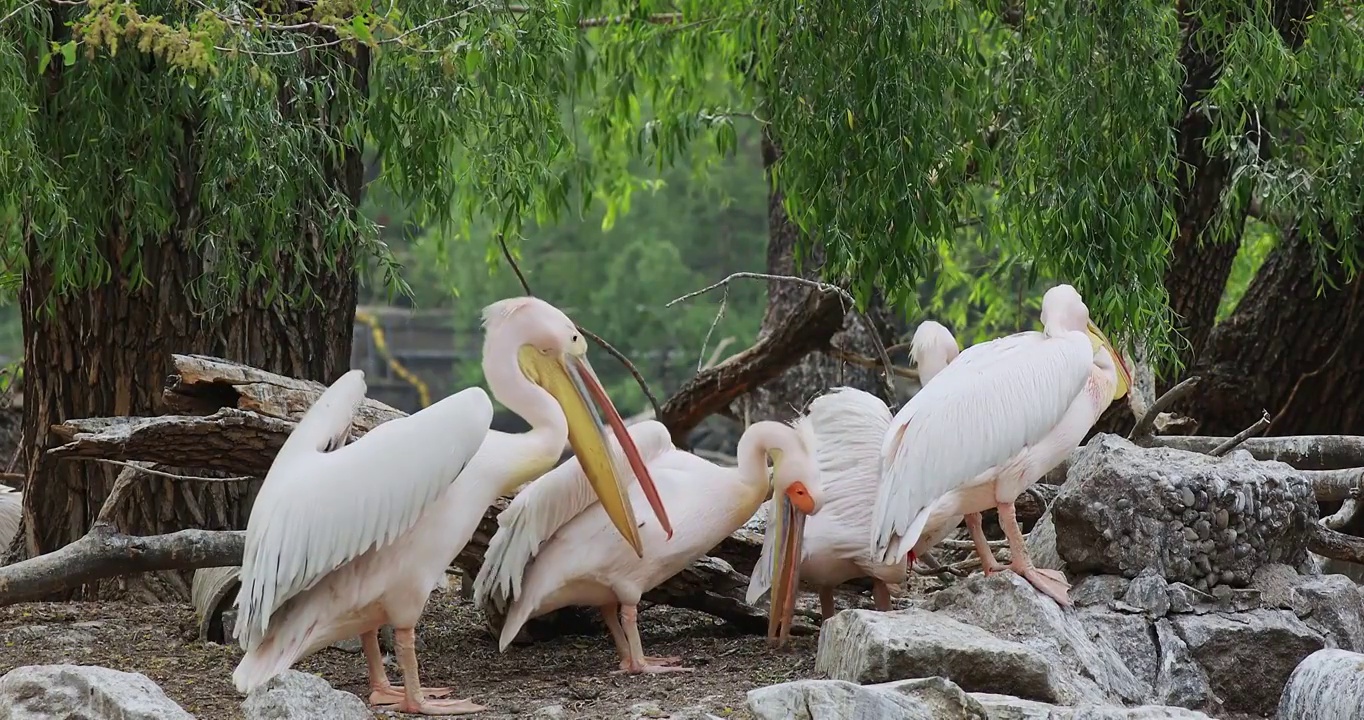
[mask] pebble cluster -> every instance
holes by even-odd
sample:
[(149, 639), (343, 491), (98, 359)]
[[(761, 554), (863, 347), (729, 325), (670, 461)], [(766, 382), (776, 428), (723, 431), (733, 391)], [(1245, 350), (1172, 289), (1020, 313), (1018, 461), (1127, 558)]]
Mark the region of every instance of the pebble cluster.
[(1247, 587), (1256, 569), (1275, 562), (1297, 567), (1307, 560), (1308, 529), (1317, 509), (1310, 485), (1287, 465), (1258, 463), (1247, 457), (1219, 458), (1168, 449), (1143, 449), (1116, 439), (1105, 438), (1078, 460), (1054, 508), (1058, 552), (1069, 563), (1083, 569), (1117, 573), (1132, 578), (1148, 567), (1158, 569), (1169, 582), (1182, 582), (1206, 592), (1220, 585)]

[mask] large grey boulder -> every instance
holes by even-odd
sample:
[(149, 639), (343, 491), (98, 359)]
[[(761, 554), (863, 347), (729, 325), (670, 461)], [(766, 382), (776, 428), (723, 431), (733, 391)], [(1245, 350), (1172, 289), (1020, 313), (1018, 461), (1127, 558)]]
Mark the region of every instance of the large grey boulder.
[(1039, 697), (1037, 693), (1017, 693), (994, 688), (978, 689), (1071, 705), (1088, 702), (1098, 704), (1128, 704), (1145, 702), (1151, 687), (1133, 673), (1129, 660), (1101, 634), (1094, 634), (1075, 611), (1063, 610), (1050, 598), (1038, 592), (1025, 580), (1010, 571), (987, 576), (977, 575), (932, 595), (925, 604), (937, 616), (944, 616), (988, 631), (996, 637), (1023, 645), (1046, 659), (1049, 669), (1049, 691), (1054, 697)]
[(1220, 585), (1245, 588), (1258, 568), (1276, 562), (1299, 568), (1308, 562), (1307, 540), (1319, 510), (1310, 483), (1297, 471), (1284, 463), (1255, 461), (1247, 452), (1234, 452), (1222, 458), (1167, 448), (1142, 448), (1114, 435), (1099, 435), (1074, 454), (1065, 484), (1049, 511), (1055, 532), (1056, 551), (1069, 573), (1118, 574), (1131, 579), (1149, 567), (1171, 582), (1182, 582), (1204, 592)]
[(1283, 691), (1277, 710), (1277, 720), (1356, 720), (1364, 716), (1364, 654), (1335, 649), (1325, 649), (1316, 652), (1304, 659), (1293, 672)]
[(990, 720), (1214, 720), (1204, 713), (1177, 707), (1147, 705), (1132, 707), (1109, 706), (1089, 704), (1073, 707), (1066, 707), (1001, 695), (975, 693), (971, 696), (979, 701), (986, 711)]
[(167, 697), (163, 691), (145, 675), (119, 671), (97, 666), (67, 665), (42, 665), (15, 668), (0, 679), (0, 720), (47, 720), (51, 718), (87, 718), (102, 720), (194, 720), (192, 716)]
[(1364, 597), (1359, 586), (1344, 575), (1301, 575), (1292, 568), (1284, 565), (1272, 565), (1259, 569), (1251, 582), (1260, 592), (1266, 607), (1290, 610), (1310, 627), (1324, 636), (1328, 647), (1364, 652)]
[(989, 720), (984, 708), (960, 687), (945, 679), (936, 677), (877, 684), (861, 685), (841, 680), (801, 680), (750, 690), (747, 695), (748, 708), (758, 720)]
[(241, 705), (242, 716), (247, 720), (373, 720), (374, 716), (363, 701), (356, 695), (335, 689), (327, 682), (318, 676), (294, 670), (286, 670), (252, 692)]
[(1326, 645), (1322, 636), (1303, 625), (1292, 612), (1277, 610), (1256, 610), (1248, 613), (1218, 613), (1181, 615), (1173, 618), (1172, 623), (1193, 657), (1206, 674), (1209, 683), (1226, 710), (1264, 715), (1272, 713), (1279, 704), (1281, 690), (1300, 661)]
[(957, 621), (947, 616), (918, 609), (908, 609), (886, 613), (864, 610), (843, 611), (826, 621), (821, 629), (816, 660), (816, 670), (827, 674), (830, 678), (866, 684), (913, 678), (944, 676), (968, 691), (990, 691), (1048, 700), (1057, 699), (1059, 691), (1052, 682), (1047, 658), (1019, 643), (1003, 640), (980, 628)]

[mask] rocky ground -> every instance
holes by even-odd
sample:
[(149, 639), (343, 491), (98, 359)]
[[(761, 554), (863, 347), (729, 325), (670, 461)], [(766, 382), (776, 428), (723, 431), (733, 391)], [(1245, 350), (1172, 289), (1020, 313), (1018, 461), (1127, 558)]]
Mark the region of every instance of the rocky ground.
[[(476, 717), (491, 720), (534, 717), (539, 709), (562, 705), (563, 717), (612, 719), (645, 716), (667, 717), (671, 712), (700, 707), (722, 718), (751, 718), (744, 701), (748, 689), (814, 676), (815, 637), (798, 637), (783, 652), (768, 649), (762, 636), (737, 635), (709, 616), (659, 606), (640, 613), (640, 627), (646, 651), (654, 655), (680, 655), (696, 672), (633, 677), (614, 675), (614, 649), (607, 637), (569, 637), (499, 652), (477, 612), (453, 590), (433, 594), (418, 634), (427, 647), (419, 653), (425, 684), (450, 685), (460, 694), (492, 708)], [(148, 675), (173, 700), (201, 720), (238, 720), (240, 700), (229, 677), (241, 654), (238, 647), (198, 642), (194, 610), (188, 605), (153, 606), (121, 603), (34, 604), (0, 608), (0, 676), (19, 666), (66, 663), (95, 665)], [(318, 674), (338, 689), (359, 694), (367, 693), (363, 656), (329, 648), (298, 664), (297, 669)], [(389, 668), (395, 682), (401, 677), (396, 667)]]

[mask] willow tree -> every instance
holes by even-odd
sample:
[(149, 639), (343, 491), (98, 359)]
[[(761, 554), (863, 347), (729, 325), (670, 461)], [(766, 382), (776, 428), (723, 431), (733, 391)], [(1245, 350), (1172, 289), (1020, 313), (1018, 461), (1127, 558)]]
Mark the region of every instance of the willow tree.
[[(582, 207), (596, 198), (620, 204), (637, 185), (624, 166), (644, 149), (627, 128), (641, 126), (637, 93), (669, 85), (669, 97), (655, 96), (652, 106), (666, 118), (652, 129), (669, 132), (668, 114), (699, 114), (701, 99), (730, 96), (707, 69), (716, 37), (705, 28), (681, 28), (648, 13), (619, 16), (614, 5), (551, 2), (519, 8), (480, 1), (462, 3), (338, 1), (249, 3), (232, 0), (3, 0), (0, 4), (0, 120), (6, 138), (0, 154), (0, 219), (7, 272), (19, 282), (24, 325), (27, 553), (46, 553), (83, 535), (107, 494), (114, 472), (100, 465), (46, 462), (50, 425), (69, 418), (155, 414), (170, 353), (211, 353), (284, 374), (329, 382), (347, 368), (360, 266), (377, 265), (376, 276), (398, 291), (403, 283), (373, 227), (356, 211), (364, 179), (362, 149), (382, 157), (382, 178), (421, 222), (465, 227), (478, 216), (494, 219), (499, 234), (515, 239), (522, 222)], [(152, 482), (141, 485), (116, 521), (126, 532), (153, 533), (185, 527), (242, 527), (250, 488)], [(573, 136), (564, 121), (565, 98), (594, 97), (586, 138)], [(646, 80), (615, 71), (622, 65), (660, 70)]]

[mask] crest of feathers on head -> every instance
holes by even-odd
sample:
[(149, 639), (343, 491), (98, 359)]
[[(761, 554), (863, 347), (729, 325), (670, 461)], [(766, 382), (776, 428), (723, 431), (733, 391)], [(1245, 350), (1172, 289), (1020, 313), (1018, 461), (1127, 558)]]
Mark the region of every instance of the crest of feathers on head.
[(522, 296), (503, 299), (486, 306), (482, 312), (482, 325), (486, 329), (510, 318), (513, 314), (522, 309), (541, 302), (536, 298), (528, 296)]

